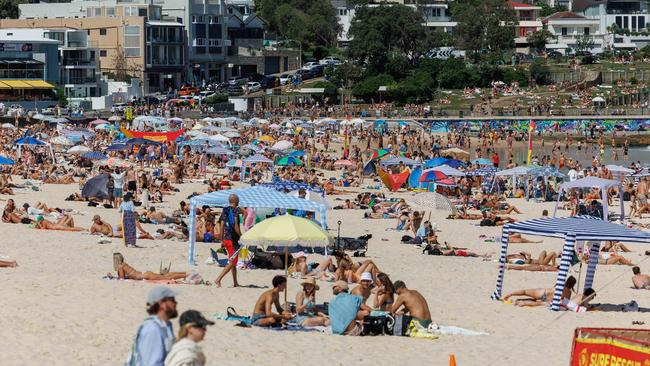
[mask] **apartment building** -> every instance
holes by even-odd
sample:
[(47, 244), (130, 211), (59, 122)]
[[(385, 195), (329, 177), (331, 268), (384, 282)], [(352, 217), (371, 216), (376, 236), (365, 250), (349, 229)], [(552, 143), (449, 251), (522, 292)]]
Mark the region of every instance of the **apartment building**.
[(543, 25), (540, 18), (541, 7), (534, 5), (512, 1), (508, 1), (509, 6), (513, 9), (516, 15), (517, 22), (514, 27), (514, 38), (516, 51), (525, 53), (529, 52), (529, 45), (527, 39), (528, 35), (542, 29)]
[(572, 11), (591, 19), (597, 20), (599, 24), (599, 33), (606, 35), (605, 38), (605, 44), (614, 49), (634, 49), (641, 48), (650, 43), (650, 34), (648, 28), (650, 24), (650, 18), (649, 7), (647, 1), (639, 0), (573, 0), (571, 6)]
[(141, 79), (144, 93), (162, 92), (177, 88), (186, 80), (185, 38), (183, 32), (183, 24), (179, 22), (162, 20), (162, 6), (148, 3), (126, 2), (122, 0), (94, 1), (77, 0), (70, 3), (41, 3), (20, 5), (20, 19), (8, 19), (0, 20), (0, 27), (62, 29), (81, 29), (87, 31), (88, 40), (97, 46), (102, 74), (111, 77), (125, 73), (131, 76)]
[(575, 13), (566, 11), (568, 12), (559, 12), (543, 19), (544, 28), (548, 30), (554, 37), (545, 47), (549, 50), (554, 50), (566, 55), (569, 51), (579, 49), (579, 40), (585, 38), (593, 42), (593, 48), (587, 51), (595, 53), (601, 53), (606, 43), (606, 34), (600, 33), (599, 20), (595, 19), (591, 19)]

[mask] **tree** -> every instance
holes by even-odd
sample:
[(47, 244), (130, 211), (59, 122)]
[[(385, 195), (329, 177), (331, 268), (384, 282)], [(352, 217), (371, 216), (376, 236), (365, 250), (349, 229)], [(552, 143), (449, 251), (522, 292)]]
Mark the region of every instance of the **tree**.
[(526, 37), (526, 41), (527, 41), (529, 45), (539, 52), (545, 49), (546, 45), (550, 39), (554, 37), (552, 33), (545, 29), (544, 29), (533, 32)]
[(138, 70), (129, 61), (125, 54), (123, 47), (118, 46), (112, 58), (113, 68), (113, 76), (117, 82), (118, 81), (129, 82), (133, 75)]
[(403, 67), (404, 59), (410, 67), (415, 66), (423, 53), (430, 49), (431, 39), (428, 32), (422, 24), (422, 16), (412, 8), (402, 5), (392, 5), (380, 4), (379, 6), (358, 8), (349, 30), (352, 40), (348, 52), (351, 59), (367, 64), (371, 73), (383, 73), (387, 71), (389, 62), (394, 61), (400, 63)]
[(547, 17), (558, 12), (568, 11), (567, 7), (563, 5), (557, 4), (556, 5), (552, 7), (547, 4), (543, 2), (535, 2), (535, 5), (540, 7), (542, 8), (540, 14), (541, 17)]
[(472, 55), (474, 61), (478, 61), (483, 53), (501, 56), (502, 52), (514, 48), (514, 35), (513, 28), (517, 21), (514, 10), (504, 0), (459, 0), (451, 3), (451, 10), (452, 18), (458, 23), (454, 30), (457, 45)]
[(367, 102), (371, 102), (375, 99), (379, 98), (379, 86), (385, 86), (389, 87), (394, 84), (394, 79), (389, 75), (383, 74), (379, 74), (379, 75), (368, 77), (362, 80), (353, 87), (352, 94), (363, 99)]
[(550, 69), (545, 63), (543, 59), (538, 58), (530, 65), (529, 70), (531, 78), (535, 80), (539, 85), (545, 85), (550, 83)]
[(255, 0), (257, 14), (267, 22), (269, 31), (277, 32), (280, 36), (296, 40), (304, 44), (306, 49), (309, 46), (332, 46), (336, 44), (337, 37), (341, 30), (336, 14), (336, 10), (328, 0)]
[(576, 51), (580, 52), (584, 52), (589, 51), (595, 47), (595, 44), (592, 37), (588, 35), (583, 35), (576, 38)]

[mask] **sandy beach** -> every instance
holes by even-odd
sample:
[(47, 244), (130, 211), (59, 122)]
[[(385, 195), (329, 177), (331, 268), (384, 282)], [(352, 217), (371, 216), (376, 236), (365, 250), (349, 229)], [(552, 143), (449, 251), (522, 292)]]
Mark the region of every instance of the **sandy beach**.
[[(307, 362), (324, 362), (329, 365), (447, 365), (449, 355), (454, 353), (458, 365), (565, 365), (569, 361), (573, 330), (579, 326), (634, 327), (632, 321), (648, 319), (645, 314), (616, 312), (552, 312), (544, 308), (519, 308), (489, 299), (495, 285), (499, 245), (478, 238), (482, 234), (492, 239), (501, 229), (479, 227), (476, 221), (445, 220), (443, 212), (432, 212), (431, 219), (440, 228), (439, 239), (478, 253), (493, 253), (492, 259), (425, 256), (414, 246), (400, 244), (401, 232), (385, 230), (396, 225), (394, 220), (363, 220), (361, 210), (330, 210), (327, 223), (335, 234), (337, 221), (342, 220), (341, 231), (346, 237), (372, 233), (367, 256), (394, 280), (402, 279), (411, 288), (419, 290), (429, 302), (434, 322), (489, 333), (486, 337), (442, 336), (435, 341), (396, 337), (346, 337), (317, 333), (299, 333), (235, 327), (233, 322), (219, 321), (209, 329), (203, 347), (210, 364), (231, 365), (261, 364), (274, 365), (303, 365)], [(187, 243), (168, 240), (139, 240), (140, 248), (125, 248), (117, 238), (110, 244), (97, 244), (97, 237), (88, 234), (37, 230), (26, 225), (2, 224), (0, 254), (17, 260), (19, 268), (0, 270), (4, 305), (0, 309), (0, 327), (3, 337), (0, 347), (3, 365), (118, 365), (127, 358), (137, 326), (145, 316), (145, 298), (153, 284), (131, 281), (105, 280), (101, 277), (112, 270), (112, 252), (120, 251), (136, 269), (157, 271), (161, 263), (172, 263), (172, 271), (195, 271), (211, 282), (221, 269), (216, 266), (203, 264), (209, 255), (209, 244), (198, 243), (198, 266), (189, 268), (187, 262)], [(176, 285), (179, 312), (194, 308), (207, 315), (224, 314), (231, 305), (241, 314), (250, 314), (257, 296), (264, 290), (257, 288), (228, 288), (231, 278), (226, 276), (223, 288), (200, 285)], [(78, 185), (42, 185), (40, 191), (17, 190), (15, 197), (1, 196), (2, 201), (13, 197), (17, 203), (44, 201), (50, 205), (74, 209), (80, 213), (73, 215), (76, 225), (88, 228), (93, 214), (99, 214), (110, 223), (117, 223), (117, 210), (89, 207), (83, 202), (63, 202), (65, 196), (78, 191)], [(635, 299), (641, 307), (650, 307), (650, 292), (631, 289), (631, 269), (626, 266), (599, 266), (595, 277), (596, 303), (622, 304)], [(554, 286), (556, 273), (507, 271), (503, 292), (517, 289)], [(240, 284), (269, 287), (271, 278), (283, 271), (239, 270)], [(525, 213), (512, 216), (518, 219), (539, 217), (543, 208), (552, 210), (553, 203), (542, 204), (516, 199), (509, 201)], [(509, 253), (521, 249), (537, 254), (542, 249), (560, 251), (563, 241), (546, 239), (543, 244), (512, 244)], [(156, 207), (169, 212), (192, 191), (204, 191), (200, 184), (179, 185), (181, 192)], [(650, 257), (641, 255), (644, 246), (631, 244), (632, 253), (624, 253), (645, 273), (650, 272)], [(317, 301), (327, 301), (332, 297), (330, 283), (322, 282)], [(295, 297), (300, 280), (289, 278), (289, 299)], [(344, 196), (328, 196), (330, 203), (335, 204)], [(395, 197), (408, 197), (411, 192), (399, 192)], [(153, 224), (144, 226), (151, 232), (155, 231)], [(308, 261), (321, 259), (315, 254)], [(616, 202), (612, 210), (619, 210)]]

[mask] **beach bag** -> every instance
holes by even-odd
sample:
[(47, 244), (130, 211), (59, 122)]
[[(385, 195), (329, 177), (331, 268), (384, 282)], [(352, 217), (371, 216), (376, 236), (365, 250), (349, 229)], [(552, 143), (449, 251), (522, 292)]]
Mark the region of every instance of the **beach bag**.
[(392, 335), (397, 336), (409, 336), (409, 326), (414, 317), (403, 315), (396, 315), (394, 318), (394, 323), (392, 329)]
[(385, 316), (365, 316), (363, 320), (363, 325), (362, 336), (372, 336), (390, 334), (393, 332), (391, 331), (392, 325), (392, 317)]
[[(284, 255), (276, 253), (261, 252), (259, 251), (255, 253), (251, 262), (258, 268), (265, 269), (273, 269), (277, 270), (285, 268)], [(287, 267), (291, 265), (293, 261), (293, 257), (289, 255)]]

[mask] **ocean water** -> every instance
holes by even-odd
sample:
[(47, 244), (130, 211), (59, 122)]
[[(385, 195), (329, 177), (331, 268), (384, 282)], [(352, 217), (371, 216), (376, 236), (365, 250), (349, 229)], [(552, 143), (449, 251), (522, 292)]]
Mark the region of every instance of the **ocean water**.
[[(600, 156), (600, 150), (593, 151), (591, 145), (587, 145), (587, 149), (583, 146), (582, 150), (578, 151), (575, 145), (565, 152), (563, 145), (556, 155), (558, 158), (561, 151), (565, 157), (581, 162), (583, 166), (590, 165), (594, 155), (605, 164), (612, 164), (625, 166), (633, 162), (639, 161), (643, 164), (650, 164), (650, 146), (640, 147), (630, 147), (627, 162), (623, 160), (623, 150), (620, 146), (618, 149), (618, 161), (614, 161), (611, 146), (605, 148), (604, 158)], [(526, 161), (528, 153), (526, 147), (518, 147), (513, 149), (513, 154), (516, 162), (519, 166)], [(546, 144), (544, 148), (537, 146), (533, 149), (533, 156), (537, 155), (541, 158), (542, 155), (551, 155), (552, 149), (552, 144)], [(497, 148), (503, 166), (507, 161), (507, 148)]]

